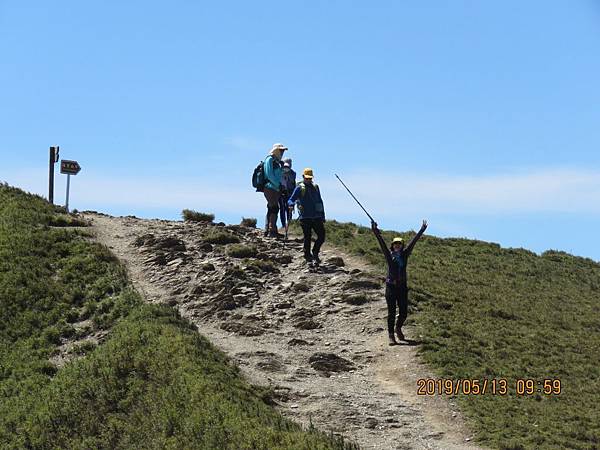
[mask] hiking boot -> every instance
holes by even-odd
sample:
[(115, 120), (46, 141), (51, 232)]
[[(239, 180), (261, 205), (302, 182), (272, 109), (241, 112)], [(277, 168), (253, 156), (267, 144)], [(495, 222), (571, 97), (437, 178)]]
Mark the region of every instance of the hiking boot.
[(322, 262), (321, 261), (319, 257), (318, 254), (314, 254), (312, 257), (313, 261), (316, 265), (318, 265)]
[(401, 329), (402, 328), (397, 326), (395, 330), (398, 340), (405, 340), (405, 338)]
[(306, 262), (310, 264), (311, 262), (312, 264), (313, 258), (311, 254), (310, 254), (304, 254), (304, 258)]
[(391, 346), (396, 345), (398, 344), (393, 334), (390, 334), (389, 337), (389, 345)]

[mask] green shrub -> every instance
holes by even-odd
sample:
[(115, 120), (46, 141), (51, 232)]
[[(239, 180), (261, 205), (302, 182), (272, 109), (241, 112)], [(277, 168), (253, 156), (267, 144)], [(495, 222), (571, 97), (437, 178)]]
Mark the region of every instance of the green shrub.
[(255, 257), (258, 251), (257, 251), (256, 247), (252, 246), (248, 246), (243, 244), (232, 244), (227, 247), (227, 254), (232, 257), (239, 258), (246, 258)]
[(252, 228), (256, 228), (257, 223), (257, 219), (255, 218), (242, 218), (240, 225)]
[(228, 232), (224, 231), (212, 231), (207, 233), (203, 240), (208, 243), (215, 244), (226, 244), (239, 243), (240, 239), (236, 236)]
[(65, 214), (61, 214), (57, 215), (52, 214), (47, 216), (47, 225), (55, 227), (85, 227), (89, 225), (86, 221), (77, 217)]
[(77, 355), (83, 355), (88, 353), (94, 350), (97, 346), (97, 345), (94, 341), (88, 340), (86, 340), (73, 346), (71, 352)]
[(185, 209), (182, 212), (182, 216), (184, 221), (193, 222), (197, 222), (212, 223), (215, 217), (214, 214), (198, 212), (193, 210)]
[(60, 344), (60, 330), (55, 326), (50, 326), (52, 327), (48, 327), (44, 330), (43, 335), (44, 339), (46, 340), (48, 344), (53, 344), (57, 345)]
[(245, 269), (252, 272), (258, 272), (260, 271), (270, 273), (277, 272), (279, 271), (275, 265), (271, 261), (267, 260), (245, 260)]

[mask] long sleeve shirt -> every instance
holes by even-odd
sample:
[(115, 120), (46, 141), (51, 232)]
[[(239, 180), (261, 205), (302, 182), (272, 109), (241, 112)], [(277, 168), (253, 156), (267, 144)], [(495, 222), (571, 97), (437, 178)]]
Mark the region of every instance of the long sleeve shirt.
[(269, 155), (264, 161), (264, 171), (265, 177), (267, 181), (265, 187), (279, 192), (280, 187), (282, 171), (280, 160), (271, 155)]
[(302, 182), (297, 185), (288, 201), (288, 206), (294, 206), (295, 202), (298, 201), (298, 205), (299, 219), (325, 219), (324, 207), (319, 188), (313, 183), (308, 183)]
[(381, 232), (377, 229), (373, 231), (384, 255), (388, 266), (388, 275), (385, 283), (399, 286), (407, 284), (407, 268), (408, 258), (411, 254), (416, 243), (424, 233), (425, 229), (421, 228), (420, 230), (403, 250), (395, 252), (391, 251), (387, 246), (381, 235)]

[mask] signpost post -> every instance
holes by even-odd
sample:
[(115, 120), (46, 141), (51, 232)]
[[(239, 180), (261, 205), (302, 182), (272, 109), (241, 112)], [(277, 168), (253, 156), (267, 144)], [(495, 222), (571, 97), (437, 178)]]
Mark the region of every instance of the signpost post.
[(61, 173), (67, 174), (66, 204), (65, 207), (67, 212), (69, 212), (69, 201), (70, 179), (70, 175), (77, 175), (81, 169), (81, 168), (77, 161), (67, 160), (61, 160)]
[(59, 159), (59, 146), (50, 146), (49, 165), (49, 192), (48, 199), (51, 204), (53, 203), (54, 191), (54, 165)]

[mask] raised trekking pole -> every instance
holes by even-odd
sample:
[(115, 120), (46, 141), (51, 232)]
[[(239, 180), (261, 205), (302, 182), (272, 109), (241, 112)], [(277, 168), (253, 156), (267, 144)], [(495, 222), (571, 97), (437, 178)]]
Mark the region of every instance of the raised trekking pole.
[(371, 215), (370, 215), (358, 200), (352, 193), (349, 189), (340, 178), (336, 173), (335, 175), (336, 177), (349, 193), (352, 197), (358, 204), (363, 210), (367, 215), (372, 222), (375, 222)]

